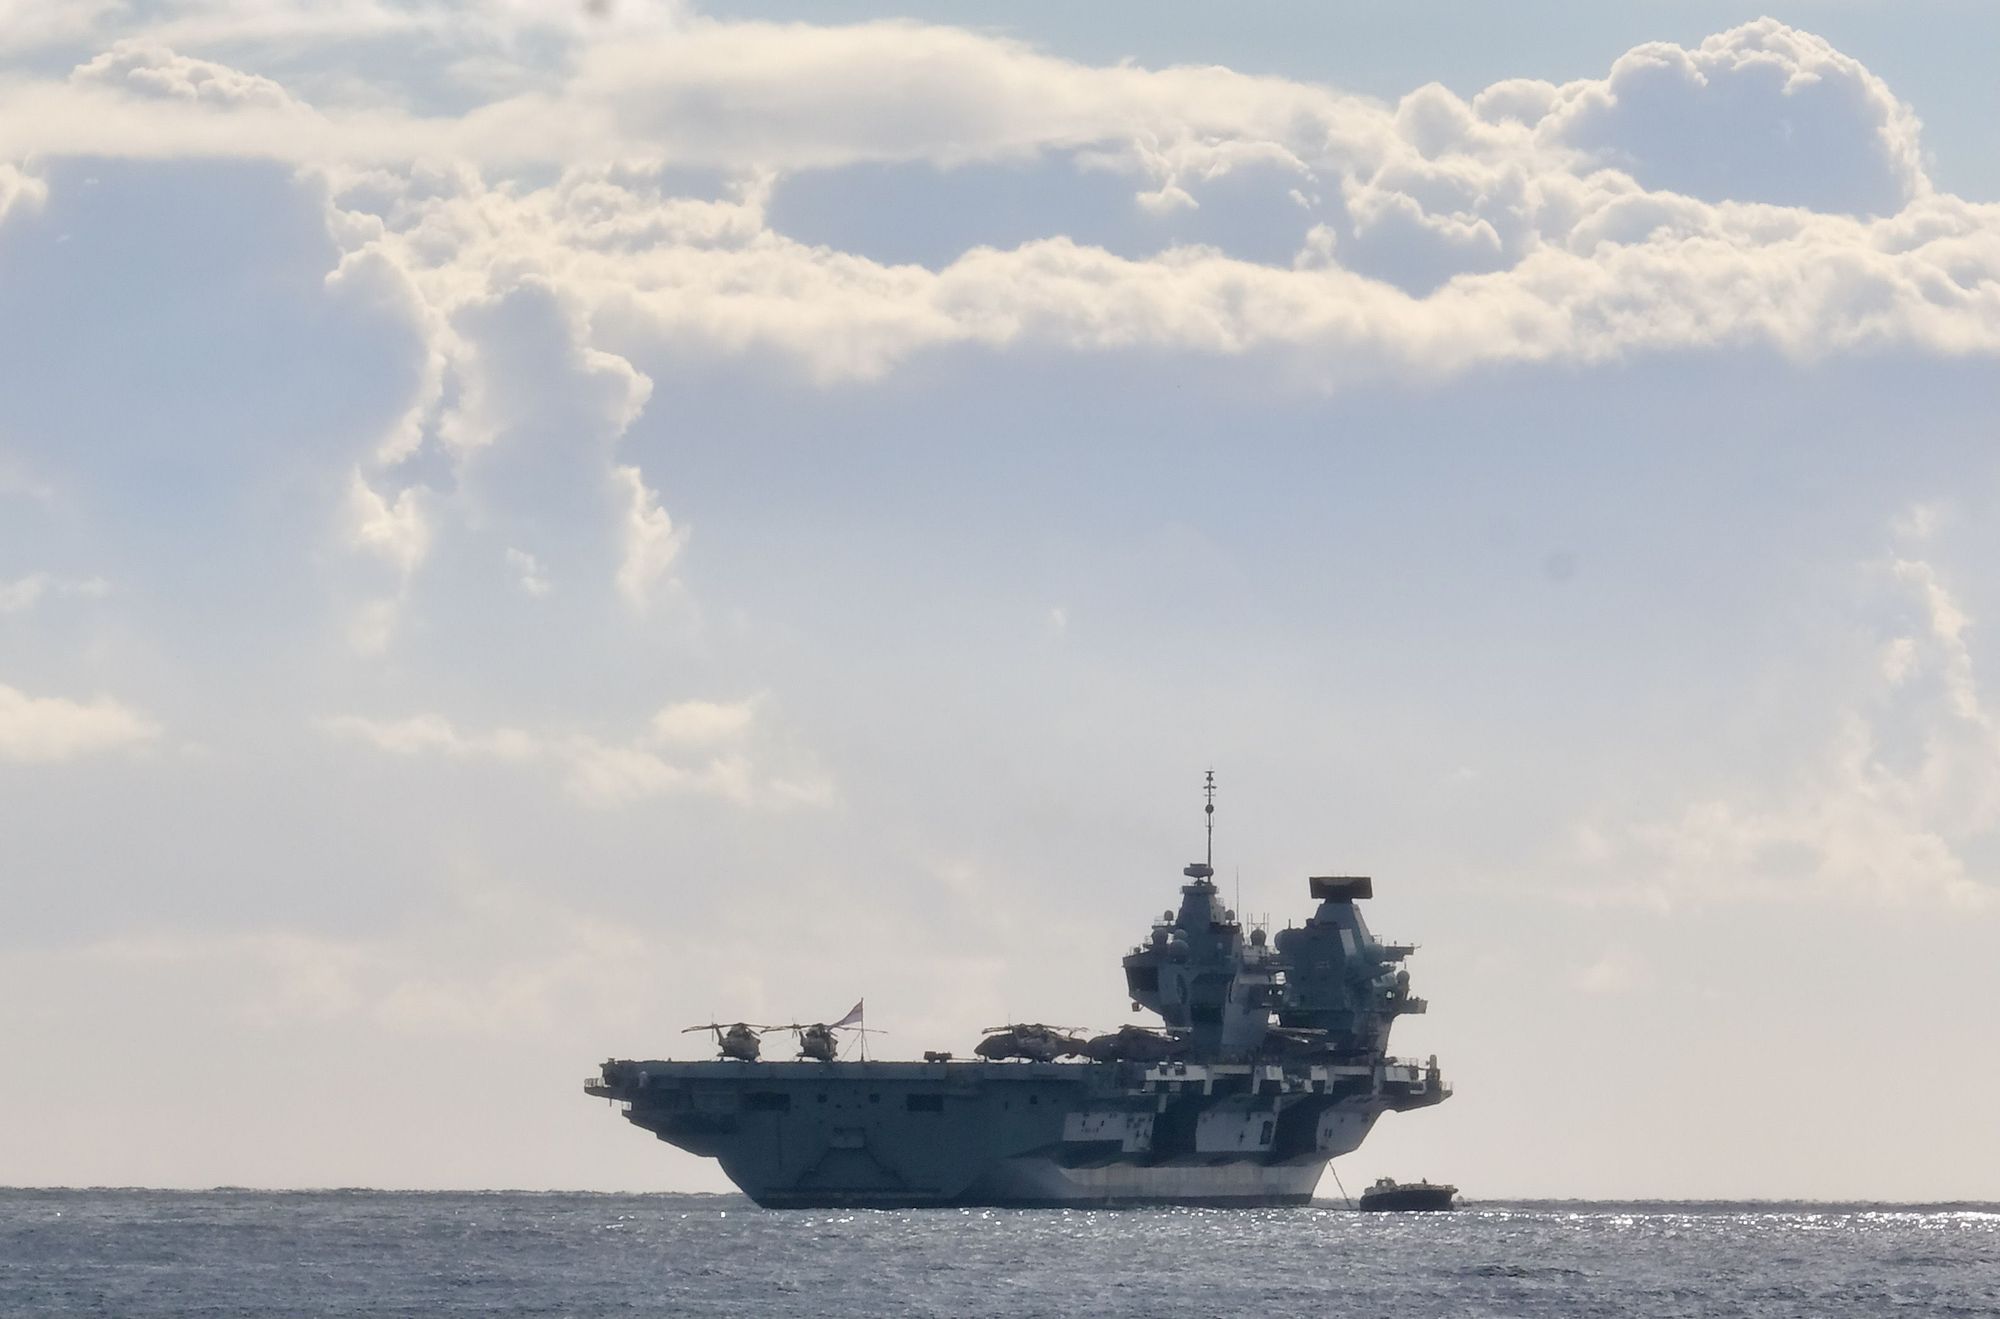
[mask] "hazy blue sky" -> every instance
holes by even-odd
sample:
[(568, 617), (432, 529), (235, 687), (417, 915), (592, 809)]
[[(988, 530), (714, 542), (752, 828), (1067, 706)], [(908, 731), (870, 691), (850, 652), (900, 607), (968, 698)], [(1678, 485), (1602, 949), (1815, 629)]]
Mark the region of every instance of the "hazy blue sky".
[(687, 1023), (836, 1015), (863, 994), (887, 1052), (961, 1049), (1008, 1016), (1114, 1026), (1129, 1016), (1116, 963), (1200, 849), (1199, 775), (1218, 770), (1217, 866), (1250, 912), (1301, 916), (1309, 873), (1374, 873), (1378, 932), (1423, 944), (1412, 971), (1433, 1012), (1398, 1026), (1399, 1052), (1440, 1055), (1459, 1097), (1383, 1124), (1342, 1173), (1448, 1176), (1476, 1195), (1972, 1198), (1999, 1194), (2000, 715), (1985, 684), (2000, 551), (2000, 193), (1993, 5), (1820, 0), (1769, 17), (1725, 3), (1014, 4), (973, 28), (965, 10), (822, 3), (728, 7), (117, 2), (60, 7), (0, 0), (0, 1071), (0, 1183), (720, 1188), (720, 1173), (594, 1108), (578, 1083), (604, 1056), (702, 1055)]

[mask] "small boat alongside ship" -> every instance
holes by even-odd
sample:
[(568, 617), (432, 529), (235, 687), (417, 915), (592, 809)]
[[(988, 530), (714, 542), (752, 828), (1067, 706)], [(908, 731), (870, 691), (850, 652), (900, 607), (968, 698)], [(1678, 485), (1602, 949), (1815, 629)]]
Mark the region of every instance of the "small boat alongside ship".
[(1448, 1184), (1432, 1184), (1426, 1179), (1416, 1183), (1399, 1183), (1392, 1178), (1384, 1176), (1361, 1194), (1358, 1207), (1363, 1212), (1424, 1212), (1447, 1211), (1453, 1209), (1458, 1187)]

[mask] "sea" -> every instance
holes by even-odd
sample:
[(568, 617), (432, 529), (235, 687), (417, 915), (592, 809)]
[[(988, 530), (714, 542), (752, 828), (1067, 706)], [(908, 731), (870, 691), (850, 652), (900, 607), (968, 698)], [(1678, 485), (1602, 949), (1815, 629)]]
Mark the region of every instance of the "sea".
[(947, 1210), (836, 1212), (763, 1211), (736, 1195), (278, 1191), (0, 1190), (0, 1316), (202, 1316), (1107, 1316), (1578, 1316), (2000, 1316), (2000, 1204), (1476, 1202), (1446, 1214), (1358, 1214), (1338, 1201), (1290, 1210)]

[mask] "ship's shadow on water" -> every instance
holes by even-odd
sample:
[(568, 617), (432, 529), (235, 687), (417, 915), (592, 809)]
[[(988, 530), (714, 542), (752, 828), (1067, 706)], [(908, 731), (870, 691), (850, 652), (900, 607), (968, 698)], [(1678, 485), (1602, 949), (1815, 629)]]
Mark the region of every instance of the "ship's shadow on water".
[(765, 1211), (736, 1196), (95, 1190), (0, 1192), (0, 1315), (214, 1319), (224, 1316), (1109, 1316), (1295, 1314), (1378, 1316), (1843, 1316), (2000, 1314), (2000, 1206), (1480, 1203), (1446, 1214), (1362, 1214), (1337, 1202), (1296, 1209)]

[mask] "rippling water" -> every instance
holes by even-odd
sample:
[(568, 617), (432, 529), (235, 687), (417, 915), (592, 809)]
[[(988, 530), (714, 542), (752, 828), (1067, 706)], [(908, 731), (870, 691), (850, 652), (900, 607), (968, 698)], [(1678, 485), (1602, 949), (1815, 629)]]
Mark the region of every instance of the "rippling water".
[(1357, 1215), (1336, 1204), (1300, 1210), (969, 1211), (769, 1213), (733, 1196), (85, 1191), (0, 1191), (0, 1315), (221, 1316), (317, 1315), (758, 1316), (994, 1315), (1691, 1316), (2000, 1315), (2000, 1206), (1492, 1203), (1445, 1215)]

